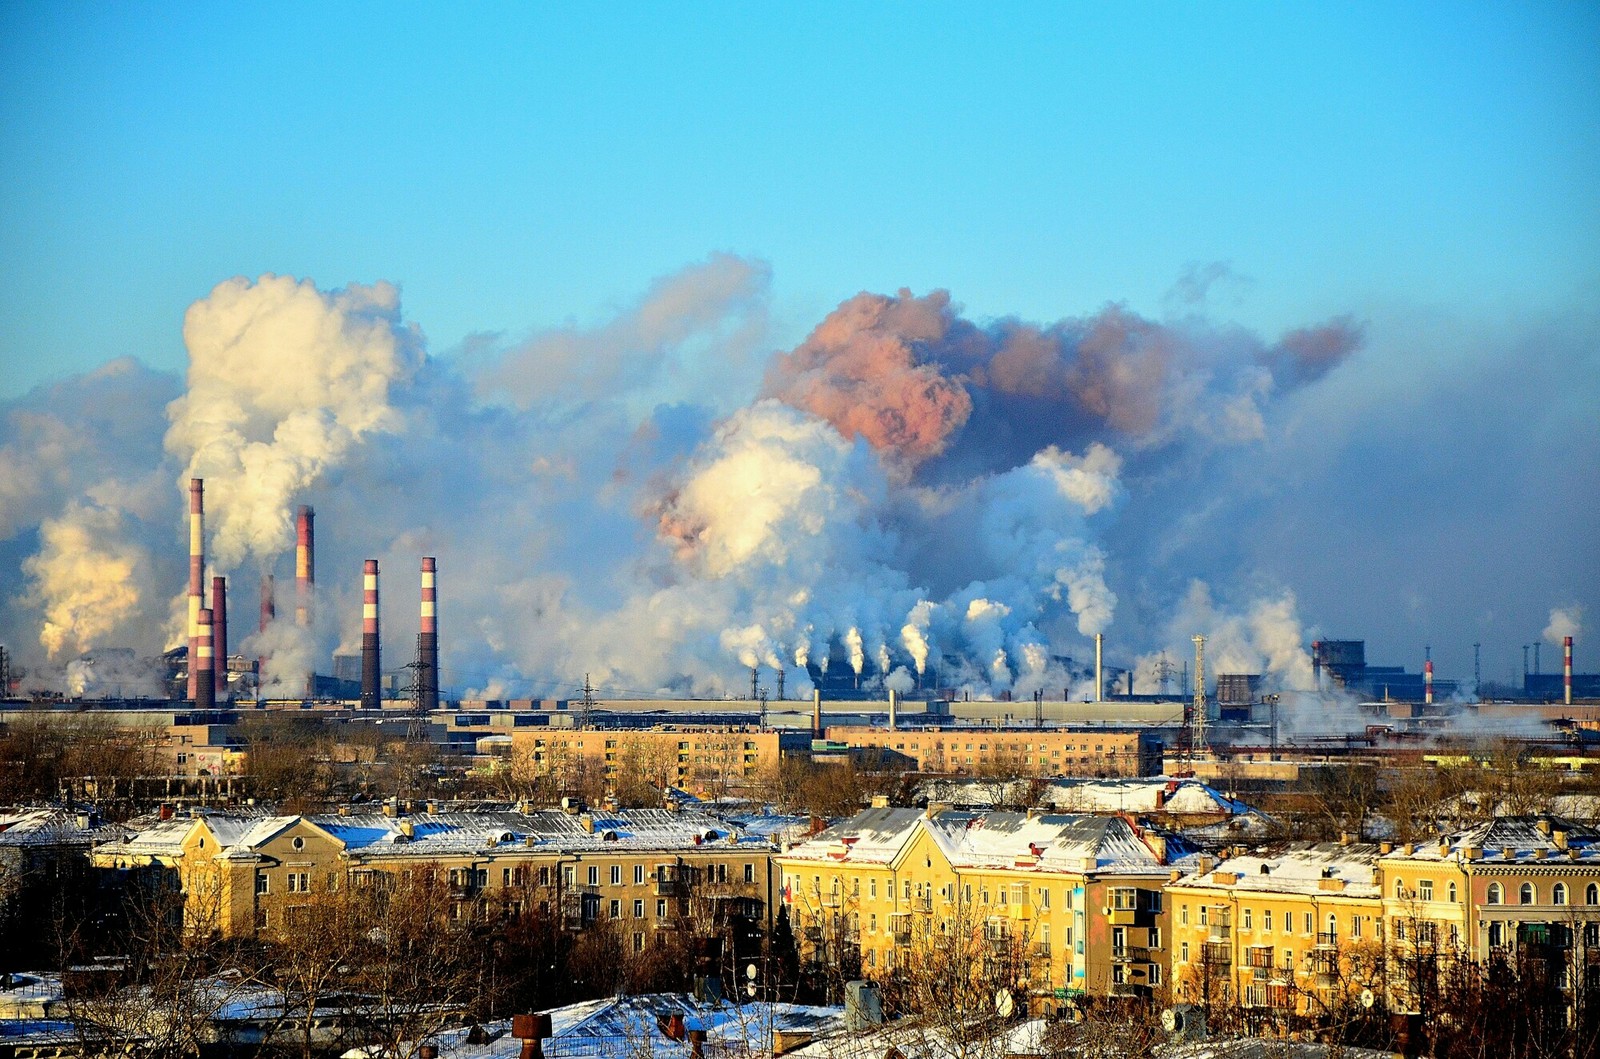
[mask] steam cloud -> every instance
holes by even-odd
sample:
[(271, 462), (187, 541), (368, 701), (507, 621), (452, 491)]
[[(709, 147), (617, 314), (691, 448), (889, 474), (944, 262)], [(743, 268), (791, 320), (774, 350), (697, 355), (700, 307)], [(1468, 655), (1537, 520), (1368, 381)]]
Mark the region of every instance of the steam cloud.
[(1575, 605), (1570, 607), (1551, 609), (1549, 621), (1542, 634), (1544, 639), (1553, 644), (1560, 645), (1569, 636), (1577, 639), (1581, 634), (1584, 607)]
[[(358, 629), (361, 558), (383, 562), (387, 662), (401, 666), (414, 617), (416, 557), (440, 557), (442, 679), (455, 693), (567, 696), (587, 672), (608, 694), (747, 694), (750, 667), (786, 668), (790, 693), (804, 693), (806, 664), (882, 689), (953, 688), (982, 696), (1068, 687), (1092, 634), (1113, 629), (1112, 650), (1143, 653), (1141, 686), (1159, 649), (1183, 658), (1194, 632), (1206, 633), (1211, 672), (1262, 672), (1286, 692), (1311, 686), (1300, 607), (1319, 583), (1263, 575), (1247, 546), (1279, 526), (1307, 526), (1282, 504), (1315, 493), (1300, 446), (1348, 395), (1339, 390), (1365, 329), (1344, 317), (1267, 339), (1193, 315), (1153, 321), (1121, 306), (1051, 323), (967, 320), (946, 293), (859, 294), (837, 307), (796, 347), (765, 360), (768, 268), (721, 254), (660, 280), (609, 319), (515, 338), (479, 337), (462, 357), (430, 358), (390, 285), (321, 290), (310, 281), (271, 276), (224, 281), (187, 314), (188, 384), (124, 361), (0, 408), (0, 561), (26, 575), (27, 589), (0, 609), (0, 635), (57, 656), (113, 646), (155, 651), (181, 638), (183, 482), (205, 477), (209, 560), (234, 579), (233, 615), (252, 614), (256, 573), (277, 569), (292, 546), (291, 513), (298, 502), (319, 510), (319, 627), (306, 631), (284, 622), (234, 643), (271, 658), (267, 676), (288, 689)], [(1192, 314), (1218, 273), (1197, 271), (1182, 309)]]

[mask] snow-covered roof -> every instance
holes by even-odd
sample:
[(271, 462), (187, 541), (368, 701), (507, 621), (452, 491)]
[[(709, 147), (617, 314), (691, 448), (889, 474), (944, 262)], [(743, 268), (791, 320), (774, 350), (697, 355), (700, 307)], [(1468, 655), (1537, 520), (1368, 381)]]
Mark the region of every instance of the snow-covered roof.
[[(662, 1027), (675, 1015), (682, 1017), (685, 1030), (705, 1030), (707, 1056), (739, 1056), (769, 1054), (772, 1031), (809, 1032), (820, 1037), (837, 1033), (843, 1028), (842, 1008), (766, 1002), (706, 1004), (682, 994), (648, 994), (605, 998), (549, 1009), (553, 1036), (544, 1040), (543, 1053), (552, 1059), (568, 1055), (658, 1054), (681, 1048), (666, 1036)], [(430, 1038), (439, 1048), (439, 1059), (513, 1059), (520, 1054), (521, 1041), (511, 1035), (508, 1020), (480, 1026), (481, 1043), (469, 1043), (470, 1029), (457, 1027)]]
[(1457, 860), (1466, 857), (1469, 850), (1476, 850), (1479, 858), (1492, 863), (1576, 862), (1591, 865), (1600, 863), (1600, 830), (1555, 816), (1513, 816), (1493, 818), (1434, 840), (1396, 849), (1386, 856), (1396, 859), (1431, 861)]
[(1005, 804), (1014, 805), (1031, 802), (1072, 813), (1165, 813), (1182, 816), (1229, 815), (1253, 811), (1246, 803), (1231, 798), (1199, 780), (1189, 778), (1149, 777), (1120, 779), (1054, 779), (1042, 782), (1034, 780), (945, 779), (928, 781), (918, 791), (930, 801), (976, 808)]
[(1381, 893), (1375, 875), (1380, 848), (1372, 844), (1295, 843), (1258, 850), (1229, 858), (1206, 871), (1190, 873), (1173, 885), (1268, 893), (1307, 894), (1323, 892), (1354, 897), (1380, 897)]
[(0, 808), (0, 846), (88, 846), (119, 834), (114, 825), (106, 824), (86, 810), (81, 820), (78, 811), (53, 806)]
[(953, 866), (960, 868), (997, 868), (1051, 872), (1105, 871), (1162, 874), (1195, 852), (1182, 838), (1141, 828), (1125, 817), (1003, 812), (975, 813), (951, 811), (929, 814), (913, 809), (873, 808), (825, 830), (789, 851), (788, 856), (803, 860), (842, 861), (858, 864), (887, 864), (892, 862), (920, 830), (927, 830)]

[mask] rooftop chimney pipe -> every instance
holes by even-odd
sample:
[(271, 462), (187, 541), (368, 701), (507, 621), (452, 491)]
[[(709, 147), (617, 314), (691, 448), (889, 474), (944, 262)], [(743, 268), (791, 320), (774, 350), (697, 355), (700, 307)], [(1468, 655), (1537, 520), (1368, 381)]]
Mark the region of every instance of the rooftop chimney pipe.
[(215, 682), (213, 660), (213, 613), (208, 607), (198, 610), (197, 621), (199, 633), (197, 637), (197, 665), (190, 670), (198, 674), (196, 697), (193, 701), (197, 710), (210, 710), (215, 708)]
[[(313, 624), (314, 570), (314, 509), (307, 505), (300, 505), (297, 514), (296, 562), (296, 625), (308, 628)], [(314, 667), (306, 672), (304, 693), (307, 700), (315, 697)]]
[(226, 702), (228, 698), (228, 627), (226, 597), (226, 579), (221, 576), (213, 576), (211, 588), (211, 608), (213, 616), (213, 648), (214, 694), (217, 700)]
[(418, 644), (418, 660), (420, 664), (416, 679), (419, 685), (422, 709), (430, 711), (437, 709), (439, 697), (439, 681), (436, 600), (436, 558), (424, 557), (421, 561), (421, 587), (420, 632)]
[(888, 727), (891, 731), (897, 729), (897, 692), (891, 688), (888, 693)]
[(361, 681), (360, 706), (365, 709), (381, 709), (381, 687), (379, 617), (379, 562), (373, 558), (364, 562), (363, 599), (362, 676)]
[(193, 701), (197, 696), (198, 685), (197, 664), (199, 629), (199, 613), (204, 605), (203, 486), (203, 479), (191, 478), (189, 486), (189, 575), (188, 598), (188, 665), (187, 698)]

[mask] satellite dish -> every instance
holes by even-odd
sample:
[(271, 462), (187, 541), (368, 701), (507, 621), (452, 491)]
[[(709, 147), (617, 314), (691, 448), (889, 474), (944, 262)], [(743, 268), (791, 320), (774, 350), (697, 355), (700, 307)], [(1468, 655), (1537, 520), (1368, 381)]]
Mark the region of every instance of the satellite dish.
[(752, 982), (756, 980), (758, 976), (758, 970), (757, 965), (753, 963), (749, 963), (746, 968), (745, 973), (747, 979)]
[(1371, 988), (1364, 988), (1359, 995), (1359, 1001), (1362, 1007), (1368, 1009), (1373, 1007), (1376, 999), (1375, 994)]
[(758, 989), (754, 982), (752, 982), (747, 984), (745, 991), (749, 997), (753, 998), (757, 997)]
[(997, 1014), (1002, 1018), (1009, 1018), (1015, 1010), (1015, 1002), (1010, 989), (1002, 988), (995, 993), (994, 1003)]
[(1160, 1018), (1163, 1029), (1170, 1034), (1178, 1032), (1182, 1025), (1182, 1016), (1170, 1007), (1162, 1011)]

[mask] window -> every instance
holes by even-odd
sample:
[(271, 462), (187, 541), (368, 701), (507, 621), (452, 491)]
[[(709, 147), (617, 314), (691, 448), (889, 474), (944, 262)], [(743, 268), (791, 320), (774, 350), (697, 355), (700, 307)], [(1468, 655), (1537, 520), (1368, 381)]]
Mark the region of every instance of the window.
[(1118, 887), (1111, 891), (1113, 909), (1120, 910), (1136, 910), (1138, 906), (1138, 892), (1135, 888), (1127, 887)]
[(632, 934), (633, 944), (633, 951), (638, 952), (642, 952), (644, 948), (644, 934), (641, 932), (636, 932)]
[(309, 893), (309, 872), (289, 872), (288, 877), (288, 893)]
[(1421, 880), (1419, 883), (1419, 899), (1423, 901), (1432, 901), (1434, 898), (1433, 885), (1433, 880)]
[[(752, 861), (744, 864), (743, 870), (744, 882), (748, 884), (755, 882), (755, 865)], [(873, 892), (873, 896), (876, 896), (876, 887), (874, 881)]]
[(1586, 888), (1585, 893), (1585, 903), (1589, 905), (1600, 904), (1600, 885), (1591, 882)]
[(1485, 903), (1489, 905), (1498, 905), (1502, 903), (1503, 890), (1500, 883), (1496, 882), (1490, 884), (1487, 890)]
[[(1360, 939), (1362, 936), (1362, 917), (1358, 916), (1352, 916), (1350, 926), (1350, 935), (1352, 939)], [(1330, 927), (1332, 924), (1332, 917), (1330, 917)]]
[(1249, 931), (1253, 929), (1253, 910), (1245, 907), (1242, 911), (1242, 930)]
[(1314, 917), (1312, 912), (1305, 912), (1303, 915), (1303, 933), (1309, 936), (1314, 933)]
[(597, 886), (599, 883), (599, 867), (596, 865), (590, 865), (587, 871), (587, 881), (589, 886)]
[(1186, 904), (1182, 904), (1179, 909), (1180, 923), (1183, 925), (1188, 925), (1190, 921), (1189, 918), (1189, 906)]
[(1263, 911), (1263, 928), (1264, 932), (1271, 933), (1274, 929), (1274, 918), (1273, 911), (1269, 909)]
[(512, 885), (512, 870), (509, 866), (502, 869), (502, 887), (508, 887)]
[(1395, 879), (1394, 896), (1397, 899), (1402, 899), (1406, 896), (1406, 892), (1403, 879)]
[(1185, 941), (1180, 943), (1180, 961), (1187, 963), (1189, 960), (1189, 943)]
[(1162, 971), (1160, 963), (1150, 964), (1148, 981), (1153, 986), (1157, 986), (1161, 984), (1162, 978)]
[(1148, 931), (1148, 939), (1147, 943), (1149, 948), (1158, 949), (1161, 947), (1161, 936), (1159, 927), (1151, 927)]
[(1556, 883), (1552, 892), (1552, 903), (1556, 905), (1566, 905), (1568, 902), (1568, 892), (1565, 883)]
[(609, 904), (609, 912), (610, 918), (615, 919), (621, 918), (621, 904), (620, 900), (612, 899)]
[(1489, 942), (1490, 946), (1495, 948), (1502, 947), (1504, 943), (1504, 924), (1498, 921), (1489, 923)]
[(610, 868), (610, 884), (614, 886), (621, 884), (622, 876), (622, 869), (620, 865), (612, 865)]
[(633, 918), (640, 919), (644, 918), (645, 913), (644, 906), (644, 902), (641, 898), (633, 901)]
[(255, 893), (258, 895), (265, 895), (269, 893), (269, 881), (268, 876), (264, 873), (257, 873), (256, 878)]
[(667, 900), (658, 898), (656, 914), (658, 919), (667, 919)]
[(644, 865), (634, 865), (633, 878), (634, 885), (641, 885), (645, 882), (644, 871)]
[(305, 843), (304, 837), (296, 836), (291, 843), (293, 849), (298, 850), (304, 849)]
[(1535, 888), (1532, 883), (1523, 883), (1519, 890), (1519, 903), (1525, 905), (1534, 904), (1536, 896)]
[(1199, 906), (1199, 925), (1203, 926), (1208, 925), (1208, 906), (1203, 904)]
[(1447, 885), (1447, 900), (1453, 903), (1457, 902), (1458, 898), (1458, 892), (1456, 883), (1452, 881)]

